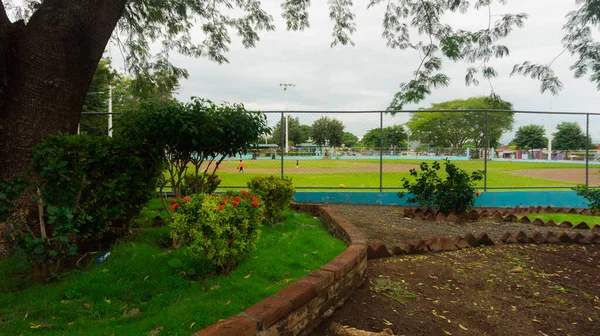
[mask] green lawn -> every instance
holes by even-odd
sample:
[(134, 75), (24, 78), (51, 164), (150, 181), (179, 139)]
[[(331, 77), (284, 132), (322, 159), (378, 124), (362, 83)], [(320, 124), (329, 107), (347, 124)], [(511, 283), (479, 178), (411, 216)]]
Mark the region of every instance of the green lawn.
[[(590, 216), (586, 215), (574, 214), (555, 213), (553, 214), (535, 214), (527, 215), (528, 218), (532, 220), (536, 218), (539, 218), (546, 222), (552, 219), (557, 225), (565, 221), (570, 221), (574, 226), (582, 222), (586, 222), (590, 227), (592, 227), (597, 224), (600, 224), (600, 217), (596, 216)], [(524, 216), (520, 216), (520, 218)]]
[(145, 335), (150, 331), (163, 327), (161, 334), (187, 335), (211, 324), (240, 312), (328, 262), (345, 249), (345, 244), (329, 235), (320, 222), (308, 215), (289, 212), (284, 223), (275, 227), (263, 227), (257, 249), (229, 276), (208, 276), (213, 269), (205, 262), (197, 262), (193, 265), (208, 278), (191, 281), (178, 274), (168, 266), (168, 261), (174, 257), (191, 262), (180, 250), (170, 251), (165, 248), (169, 241), (169, 227), (163, 227), (146, 230), (118, 243), (105, 263), (100, 265), (92, 263), (82, 269), (63, 274), (60, 281), (47, 285), (32, 284), (29, 265), (17, 258), (0, 259), (0, 335), (15, 335), (37, 333), (48, 335)]

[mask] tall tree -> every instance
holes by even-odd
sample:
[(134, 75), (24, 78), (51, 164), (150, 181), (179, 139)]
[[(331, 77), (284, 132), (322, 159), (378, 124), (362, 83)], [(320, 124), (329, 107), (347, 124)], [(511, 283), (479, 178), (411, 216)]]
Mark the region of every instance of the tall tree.
[(357, 144), (358, 140), (358, 137), (355, 135), (349, 132), (344, 132), (343, 139), (343, 143), (345, 147), (349, 148), (353, 147)]
[[(244, 46), (253, 48), (259, 39), (258, 31), (274, 30), (272, 17), (262, 9), (259, 0), (171, 0), (167, 1), (149, 0), (27, 0), (28, 7), (14, 7), (11, 0), (1, 0), (0, 5), (0, 116), (0, 155), (5, 163), (0, 166), (0, 180), (20, 172), (27, 166), (30, 149), (46, 135), (64, 131), (75, 133), (83, 102), (97, 64), (112, 33), (117, 28), (117, 41), (126, 54), (126, 63), (130, 73), (142, 78), (151, 71), (165, 71), (177, 76), (187, 76), (187, 72), (170, 64), (168, 55), (174, 51), (197, 58), (203, 56), (220, 63), (227, 62), (226, 54), (232, 41), (230, 32), (235, 30)], [(489, 81), (498, 75), (492, 64), (494, 59), (507, 56), (510, 50), (499, 42), (525, 23), (528, 14), (499, 14), (492, 11), (492, 5), (504, 4), (507, 0), (391, 0), (386, 2), (383, 23), (383, 35), (390, 48), (402, 50), (412, 49), (421, 56), (412, 79), (401, 84), (388, 109), (400, 110), (405, 104), (421, 102), (433, 89), (448, 85), (451, 79), (442, 72), (444, 58), (454, 62), (463, 61), (474, 66), (468, 68), (465, 78), (466, 85), (476, 85), (480, 79)], [(599, 0), (577, 0), (573, 11), (567, 14), (563, 42), (565, 49), (578, 58), (572, 67), (576, 77), (589, 76), (591, 81), (600, 84), (600, 48), (592, 36), (592, 29), (600, 26)], [(333, 22), (333, 45), (353, 43), (351, 36), (356, 29), (351, 0), (328, 0), (329, 15)], [(542, 92), (549, 91), (556, 94), (563, 86), (552, 70), (553, 60), (545, 64), (524, 62), (515, 66), (512, 72), (540, 79)], [(282, 0), (283, 15), (288, 30), (302, 30), (309, 27), (309, 0)], [(470, 31), (454, 28), (443, 22), (447, 13), (470, 13), (471, 8), (488, 12), (488, 23), (481, 29)], [(194, 45), (191, 33), (194, 23), (201, 26), (204, 37), (200, 43)], [(150, 46), (154, 43), (163, 47), (157, 55), (150, 54)], [(384, 0), (369, 0), (368, 7), (380, 5)]]
[[(289, 118), (288, 123), (288, 133), (289, 131), (288, 140), (290, 145), (297, 145), (307, 141), (309, 137), (307, 130), (307, 128), (310, 129), (310, 126), (300, 124), (300, 121), (298, 117), (294, 118)], [(282, 141), (281, 134), (282, 136), (281, 119), (276, 125), (273, 130), (272, 136), (270, 142), (276, 144), (281, 145)], [(284, 131), (285, 129), (285, 122), (284, 124)]]
[(516, 146), (517, 149), (523, 149), (527, 150), (532, 149), (538, 149), (547, 148), (548, 144), (548, 139), (545, 135), (545, 131), (543, 127), (539, 125), (531, 124), (532, 125), (521, 126), (517, 131), (514, 139), (510, 143), (511, 146)]
[(569, 150), (586, 149), (586, 138), (590, 148), (592, 147), (590, 138), (586, 137), (578, 123), (574, 122), (562, 122), (556, 126), (557, 130), (553, 135), (552, 145), (554, 149), (559, 150)]
[(380, 148), (380, 143), (381, 133), (383, 136), (383, 147), (385, 148), (393, 146), (397, 147), (402, 148), (406, 146), (405, 142), (407, 139), (407, 135), (405, 130), (402, 125), (393, 125), (395, 126), (384, 127), (382, 131), (378, 128), (372, 129), (368, 131), (362, 138), (361, 142), (365, 147), (374, 148)]
[(339, 147), (343, 143), (344, 129), (345, 127), (342, 122), (334, 118), (330, 118), (326, 116), (318, 119), (312, 124), (311, 129), (311, 137), (317, 146), (326, 146)]
[[(479, 148), (484, 148), (486, 137), (486, 112), (474, 112), (469, 110), (512, 110), (512, 104), (496, 97), (476, 97), (433, 104), (428, 110), (454, 110), (458, 112), (417, 112), (412, 114), (410, 120), (407, 124), (414, 136), (424, 141), (439, 147), (450, 146), (460, 150), (467, 142), (472, 141)], [(490, 147), (495, 147), (499, 144), (499, 140), (504, 132), (511, 130), (514, 122), (514, 112), (487, 112), (487, 118), (489, 143)]]

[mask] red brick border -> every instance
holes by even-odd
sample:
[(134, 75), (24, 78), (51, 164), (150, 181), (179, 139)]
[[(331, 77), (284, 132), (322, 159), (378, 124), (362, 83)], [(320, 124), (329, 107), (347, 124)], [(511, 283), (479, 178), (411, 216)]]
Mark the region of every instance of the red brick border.
[(343, 252), (331, 261), (275, 294), (250, 307), (243, 312), (212, 325), (195, 333), (196, 336), (263, 335), (307, 335), (345, 301), (364, 280), (367, 266), (367, 244), (365, 235), (343, 219), (327, 205), (306, 203), (293, 203), (292, 209), (308, 213), (321, 219), (329, 232), (348, 243), (349, 247)]

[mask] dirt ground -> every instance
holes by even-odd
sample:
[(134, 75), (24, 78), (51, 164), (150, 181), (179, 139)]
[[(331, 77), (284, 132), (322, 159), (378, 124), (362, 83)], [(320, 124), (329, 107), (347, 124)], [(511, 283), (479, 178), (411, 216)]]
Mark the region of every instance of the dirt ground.
[[(319, 168), (311, 167), (311, 161), (300, 161), (299, 169), (286, 167), (285, 170), (286, 174), (305, 173), (351, 173), (380, 172), (379, 163), (356, 162), (344, 161), (345, 167), (327, 168)], [(383, 172), (406, 172), (412, 169), (418, 169), (419, 165), (409, 164), (405, 164), (383, 163)], [(249, 172), (259, 174), (278, 174), (282, 171), (280, 167), (274, 168), (256, 168), (252, 167), (252, 163), (257, 161), (245, 161), (244, 166), (245, 172)], [(237, 163), (222, 163), (222, 168), (218, 171), (237, 172)]]
[[(584, 336), (598, 334), (600, 327), (600, 246), (568, 245), (499, 245), (492, 247), (469, 249), (452, 252), (395, 257), (369, 261), (366, 281), (329, 320), (322, 324), (311, 336), (335, 334), (331, 332), (332, 322), (375, 333), (389, 327), (396, 335), (418, 336), (423, 335), (561, 335)], [(487, 232), (495, 242), (505, 232), (549, 230), (531, 225), (507, 223), (486, 223), (448, 224), (404, 219), (400, 206), (330, 205), (333, 209), (366, 234), (370, 243), (382, 240), (387, 246), (437, 236), (452, 237), (469, 233)], [(377, 286), (392, 283), (399, 291), (394, 300), (375, 290)]]
[[(520, 170), (511, 171), (510, 173), (518, 175), (552, 180), (577, 184), (585, 184), (586, 176), (585, 167), (572, 169), (571, 168), (563, 169), (542, 169)], [(598, 174), (598, 167), (590, 167), (589, 174), (589, 183), (592, 185), (600, 185), (600, 174)]]

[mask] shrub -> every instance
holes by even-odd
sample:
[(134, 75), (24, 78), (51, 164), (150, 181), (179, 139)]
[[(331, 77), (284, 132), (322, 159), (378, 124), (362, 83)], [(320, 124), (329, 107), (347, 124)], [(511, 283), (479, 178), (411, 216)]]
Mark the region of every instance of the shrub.
[(12, 179), (5, 181), (0, 181), (0, 222), (7, 220), (15, 207), (15, 202), (21, 195), (28, 186), (27, 182), (23, 176), (17, 176)]
[(181, 189), (182, 191), (182, 195), (189, 195), (201, 193), (205, 193), (210, 194), (214, 193), (222, 181), (217, 174), (212, 175), (200, 175), (196, 176), (192, 175), (188, 175), (185, 177), (183, 185)]
[(289, 208), (291, 202), (293, 201), (295, 190), (292, 183), (291, 178), (283, 178), (283, 179), (272, 176), (266, 177), (256, 177), (250, 180), (247, 184), (251, 192), (259, 196), (265, 205), (265, 221), (272, 224), (279, 222), (283, 217), (283, 211)]
[(230, 273), (233, 268), (255, 248), (260, 232), (259, 228), (261, 224), (264, 209), (257, 197), (245, 192), (229, 192), (225, 195), (214, 195), (198, 194), (184, 198), (180, 201), (174, 201), (180, 206), (174, 206), (174, 221), (171, 225), (172, 229), (171, 235), (174, 240), (179, 241), (185, 249), (185, 253), (195, 258), (205, 258), (211, 260), (213, 264), (225, 274)]
[[(474, 171), (470, 175), (447, 160), (444, 160), (446, 176), (444, 180), (438, 172), (440, 169), (440, 164), (436, 161), (430, 166), (424, 162), (420, 164), (420, 174), (414, 169), (410, 169), (410, 175), (417, 179), (413, 182), (406, 178), (402, 179), (404, 188), (408, 190), (411, 195), (407, 198), (409, 203), (417, 203), (431, 211), (438, 211), (447, 214), (452, 211), (459, 213), (471, 209), (475, 202), (474, 197), (475, 191), (474, 184), (483, 178), (483, 171)], [(406, 193), (400, 192), (398, 195), (402, 199)]]
[(79, 135), (74, 136), (63, 134), (46, 138), (33, 148), (31, 158), (36, 184), (33, 190), (37, 191), (35, 197), (40, 214), (38, 224), (25, 223), (26, 228), (16, 228), (15, 233), (18, 241), (17, 252), (27, 257), (33, 264), (39, 280), (46, 280), (48, 275), (48, 266), (52, 265), (57, 273), (60, 266), (60, 259), (65, 256), (75, 254), (77, 247), (74, 243), (86, 238), (97, 238), (112, 225), (128, 223), (130, 219), (137, 215), (143, 206), (155, 193), (156, 182), (162, 171), (161, 166), (149, 161), (147, 155), (140, 149), (121, 139), (114, 138)]
[(588, 202), (588, 209), (593, 210), (600, 211), (600, 189), (592, 189), (584, 185), (579, 185), (575, 188), (573, 188), (579, 196), (584, 197)]

